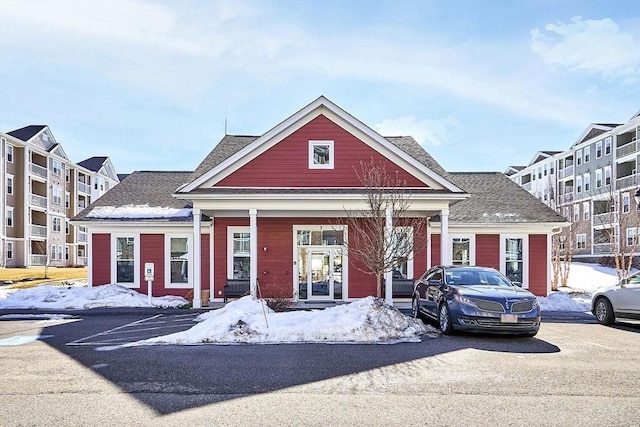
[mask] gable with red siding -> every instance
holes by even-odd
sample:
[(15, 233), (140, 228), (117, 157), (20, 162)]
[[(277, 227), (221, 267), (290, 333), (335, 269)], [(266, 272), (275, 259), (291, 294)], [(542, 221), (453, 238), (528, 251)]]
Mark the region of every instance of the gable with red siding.
[[(144, 263), (154, 263), (154, 279), (152, 285), (152, 292), (154, 296), (166, 295), (165, 289), (164, 252), (164, 234), (140, 234), (140, 243), (141, 247), (140, 252), (141, 256), (139, 268), (141, 281), (143, 281), (145, 276), (144, 267)], [(143, 292), (146, 293), (146, 281), (144, 281)]]
[[(358, 168), (360, 161), (386, 161), (388, 173), (398, 171), (400, 178), (406, 180), (407, 187), (425, 187), (424, 183), (395, 164), (389, 161), (381, 154), (323, 115), (320, 115), (287, 137), (216, 184), (216, 186), (228, 187), (362, 187), (353, 167)], [(309, 140), (334, 140), (334, 169), (309, 169)]]

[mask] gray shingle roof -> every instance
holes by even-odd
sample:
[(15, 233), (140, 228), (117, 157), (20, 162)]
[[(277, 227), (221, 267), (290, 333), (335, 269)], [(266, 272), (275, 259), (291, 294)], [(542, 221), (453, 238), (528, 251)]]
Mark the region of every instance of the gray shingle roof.
[(25, 127), (8, 132), (7, 134), (12, 136), (25, 142), (29, 140), (47, 126), (45, 125), (30, 125)]
[(498, 172), (456, 172), (450, 174), (454, 183), (467, 191), (471, 197), (467, 199), (451, 203), (449, 220), (453, 223), (498, 223), (502, 224), (517, 223), (542, 223), (549, 222), (562, 223), (567, 222), (564, 218), (525, 190), (516, 184), (503, 174)]
[(152, 207), (164, 207), (180, 209), (193, 207), (191, 202), (174, 198), (172, 195), (177, 188), (188, 180), (192, 172), (150, 171), (137, 171), (130, 174), (121, 182), (77, 215), (73, 220), (85, 220), (94, 207), (107, 206), (148, 205)]
[(260, 137), (256, 136), (225, 135), (207, 156), (198, 166), (189, 179), (188, 182), (193, 181), (218, 165), (228, 158), (248, 145)]
[(96, 172), (100, 170), (104, 163), (109, 157), (103, 156), (95, 156), (84, 160), (78, 163), (78, 165), (91, 171)]

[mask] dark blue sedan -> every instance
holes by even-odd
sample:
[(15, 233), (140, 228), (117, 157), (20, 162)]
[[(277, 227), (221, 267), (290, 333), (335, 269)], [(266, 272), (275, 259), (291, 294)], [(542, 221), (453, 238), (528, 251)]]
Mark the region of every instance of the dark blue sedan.
[(412, 312), (414, 317), (425, 316), (437, 321), (443, 334), (453, 334), (456, 330), (475, 332), (506, 333), (535, 336), (540, 326), (541, 311), (536, 296), (510, 281), (498, 271), (492, 268), (465, 266), (437, 266), (428, 270), (421, 278), (416, 281), (412, 298)]

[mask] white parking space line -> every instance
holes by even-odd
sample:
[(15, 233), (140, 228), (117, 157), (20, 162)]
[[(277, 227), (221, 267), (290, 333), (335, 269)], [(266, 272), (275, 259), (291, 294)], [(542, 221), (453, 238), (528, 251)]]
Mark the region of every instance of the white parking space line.
[(72, 346), (96, 346), (131, 343), (163, 334), (153, 333), (164, 330), (168, 334), (173, 332), (178, 328), (181, 330), (187, 329), (188, 325), (193, 324), (194, 314), (188, 314), (169, 317), (168, 318), (161, 314), (142, 319), (70, 342), (65, 345)]

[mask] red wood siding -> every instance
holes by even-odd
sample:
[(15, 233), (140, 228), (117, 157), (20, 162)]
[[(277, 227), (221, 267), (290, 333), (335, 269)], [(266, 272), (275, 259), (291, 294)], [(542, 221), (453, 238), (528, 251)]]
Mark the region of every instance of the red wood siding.
[(550, 260), (547, 259), (548, 254), (547, 247), (547, 236), (538, 234), (539, 235), (529, 235), (529, 284), (529, 291), (539, 296), (547, 296), (548, 270), (548, 264)]
[(487, 235), (483, 234), (476, 234), (476, 265), (494, 268), (500, 271), (500, 236), (496, 234)]
[(431, 234), (431, 256), (432, 266), (440, 265), (441, 261), (441, 234)]
[[(376, 161), (386, 160), (382, 155), (324, 116), (320, 115), (291, 135), (285, 138), (267, 151), (219, 182), (216, 186), (249, 187), (259, 186), (264, 187), (357, 187), (361, 186), (353, 168), (361, 161), (368, 161), (372, 158)], [(308, 140), (334, 140), (334, 169), (308, 169), (308, 144)], [(399, 177), (407, 181), (407, 186), (424, 187), (423, 183), (390, 161), (387, 161), (387, 170), (391, 173), (398, 171)]]
[[(175, 295), (175, 292), (168, 292), (165, 288), (165, 273), (164, 234), (140, 234), (140, 263), (139, 267), (140, 271), (140, 287), (139, 291), (145, 295), (147, 292), (147, 283), (145, 279), (144, 263), (154, 263), (154, 279), (152, 283), (152, 292), (153, 296)], [(171, 289), (170, 291), (175, 291)]]
[(91, 248), (92, 264), (92, 285), (111, 284), (111, 245), (110, 247), (111, 238), (111, 234), (92, 234)]

